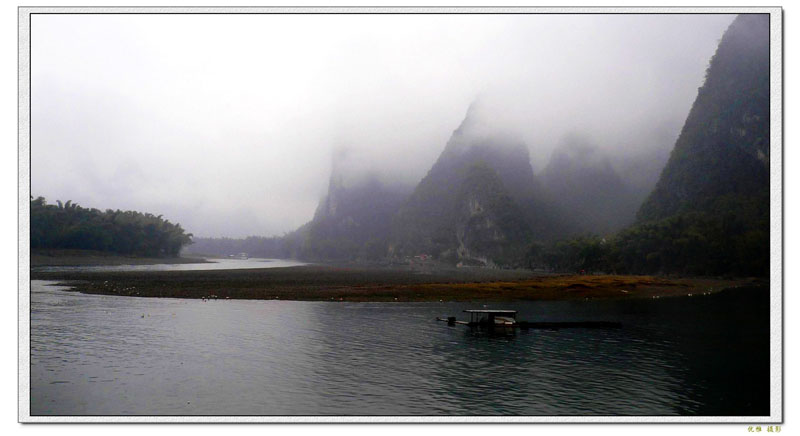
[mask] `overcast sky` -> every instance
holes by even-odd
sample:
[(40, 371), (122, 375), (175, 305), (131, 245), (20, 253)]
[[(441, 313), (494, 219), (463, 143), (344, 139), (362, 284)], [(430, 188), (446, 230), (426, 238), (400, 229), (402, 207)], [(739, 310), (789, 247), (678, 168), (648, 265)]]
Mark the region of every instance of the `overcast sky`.
[(670, 146), (680, 131), (717, 44), (733, 15), (32, 15), (32, 121), (31, 154), (32, 195), (76, 202), (85, 207), (130, 209), (161, 214), (199, 236), (280, 235), (308, 222), (327, 187), (334, 151), (346, 149), (368, 168), (409, 184), (417, 183), (429, 169), (477, 96), (488, 101), (494, 125), (520, 136), (529, 145), (534, 171), (543, 169), (554, 147), (567, 135), (580, 134), (612, 153), (638, 153), (652, 148)]

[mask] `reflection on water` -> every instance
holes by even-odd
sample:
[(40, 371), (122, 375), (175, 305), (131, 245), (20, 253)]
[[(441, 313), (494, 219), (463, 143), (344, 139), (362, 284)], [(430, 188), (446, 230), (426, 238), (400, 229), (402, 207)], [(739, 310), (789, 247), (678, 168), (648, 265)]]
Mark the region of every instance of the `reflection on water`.
[(243, 269), (274, 268), (306, 265), (306, 263), (292, 260), (280, 259), (249, 258), (247, 259), (232, 259), (220, 258), (218, 259), (209, 259), (209, 262), (203, 263), (165, 264), (139, 265), (108, 265), (86, 266), (53, 266), (33, 267), (31, 271), (42, 272), (81, 271), (189, 271)]
[(768, 415), (769, 407), (768, 303), (766, 299), (713, 297), (607, 302), (514, 302), (520, 319), (557, 321), (569, 319), (621, 321), (624, 328), (608, 330), (579, 329), (518, 331), (511, 335), (500, 336), (434, 321), (437, 315), (461, 313), (465, 303), (349, 303), (229, 300), (219, 301), (135, 298), (75, 294), (36, 281), (32, 282), (31, 321), (31, 409), (33, 415), (489, 415)]

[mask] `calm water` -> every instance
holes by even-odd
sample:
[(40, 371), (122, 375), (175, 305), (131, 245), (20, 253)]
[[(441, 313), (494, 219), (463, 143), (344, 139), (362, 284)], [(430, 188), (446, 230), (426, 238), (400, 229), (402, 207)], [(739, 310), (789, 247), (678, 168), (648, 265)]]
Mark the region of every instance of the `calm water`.
[(622, 330), (565, 329), (558, 331), (529, 330), (506, 337), (434, 321), (437, 315), (460, 315), (463, 309), (484, 306), (459, 303), (346, 303), (270, 301), (213, 301), (136, 298), (70, 293), (34, 280), (31, 298), (31, 410), (33, 415), (611, 415), (767, 415), (769, 411), (768, 299), (749, 295), (609, 302), (530, 302), (487, 306), (518, 309), (523, 320), (606, 320), (623, 322)]
[(249, 259), (209, 259), (211, 262), (203, 263), (169, 264), (135, 265), (110, 265), (88, 266), (57, 266), (35, 267), (31, 271), (49, 272), (62, 271), (188, 271), (211, 270), (242, 269), (272, 268), (297, 266), (306, 265), (306, 263), (292, 260), (280, 259), (248, 258)]

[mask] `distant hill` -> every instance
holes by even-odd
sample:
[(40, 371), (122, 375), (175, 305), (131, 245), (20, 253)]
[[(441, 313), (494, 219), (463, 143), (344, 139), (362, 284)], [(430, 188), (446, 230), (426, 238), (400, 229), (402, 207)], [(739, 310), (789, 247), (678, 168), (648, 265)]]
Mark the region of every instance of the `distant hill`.
[(343, 174), (341, 169), (334, 167), (329, 184), (328, 194), (321, 201), (312, 220), (299, 233), (299, 257), (306, 259), (333, 260), (371, 260), (385, 258), (387, 253), (392, 219), (410, 193), (411, 188), (403, 185), (384, 182), (375, 174)]
[(574, 224), (577, 230), (582, 233), (608, 234), (617, 231), (634, 222), (637, 210), (642, 200), (634, 188), (624, 181), (613, 167), (608, 156), (584, 139), (573, 136), (567, 138), (553, 153), (551, 159), (539, 177), (544, 190), (554, 204), (562, 211), (564, 218)]
[(223, 238), (195, 238), (195, 243), (185, 250), (185, 254), (204, 254), (225, 256), (246, 253), (252, 257), (291, 258), (313, 261), (361, 261), (386, 259), (392, 218), (411, 191), (410, 187), (400, 184), (383, 182), (375, 173), (354, 170), (338, 163), (335, 159), (326, 196), (320, 200), (313, 219), (292, 232), (281, 236), (266, 237), (254, 236), (239, 239)]

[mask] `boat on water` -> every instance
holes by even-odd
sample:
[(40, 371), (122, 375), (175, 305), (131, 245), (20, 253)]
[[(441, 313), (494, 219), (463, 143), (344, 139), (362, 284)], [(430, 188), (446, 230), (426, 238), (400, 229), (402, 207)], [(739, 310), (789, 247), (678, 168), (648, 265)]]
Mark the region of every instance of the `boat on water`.
[(517, 311), (513, 310), (499, 310), (478, 309), (474, 310), (465, 310), (462, 312), (470, 314), (470, 321), (458, 321), (455, 317), (437, 318), (437, 320), (446, 321), (450, 324), (460, 324), (475, 327), (481, 326), (485, 327), (492, 326), (513, 326), (517, 324), (516, 319)]
[(459, 324), (471, 327), (490, 328), (494, 329), (499, 328), (517, 328), (528, 329), (532, 328), (547, 329), (574, 328), (621, 328), (621, 323), (617, 322), (601, 321), (573, 321), (539, 322), (517, 321), (517, 310), (479, 309), (472, 309), (462, 311), (469, 314), (471, 320), (467, 321), (457, 320), (455, 316), (437, 317), (437, 321), (445, 321), (450, 325), (454, 325)]
[(470, 314), (470, 321), (467, 325), (482, 325), (505, 326), (513, 326), (516, 322), (517, 311), (513, 310), (493, 310), (481, 309), (479, 310), (465, 310), (462, 312)]

